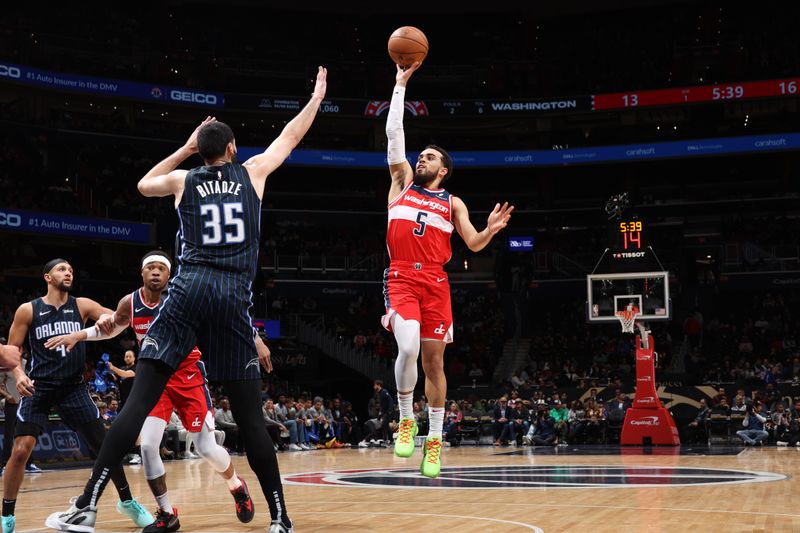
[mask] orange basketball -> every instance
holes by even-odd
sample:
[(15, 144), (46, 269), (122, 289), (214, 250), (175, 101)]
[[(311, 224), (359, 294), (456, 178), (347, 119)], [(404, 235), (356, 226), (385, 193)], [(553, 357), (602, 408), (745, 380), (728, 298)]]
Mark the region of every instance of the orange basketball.
[(388, 42), (388, 52), (393, 62), (404, 68), (411, 66), (416, 61), (423, 61), (427, 55), (429, 47), (427, 38), (423, 32), (416, 28), (411, 26), (403, 26), (394, 31), (391, 35)]

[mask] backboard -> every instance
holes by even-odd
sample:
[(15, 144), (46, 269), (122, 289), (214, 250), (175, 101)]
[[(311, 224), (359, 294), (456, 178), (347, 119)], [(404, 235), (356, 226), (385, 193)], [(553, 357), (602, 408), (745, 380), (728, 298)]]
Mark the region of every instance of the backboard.
[(587, 276), (587, 320), (591, 323), (619, 323), (616, 312), (628, 309), (630, 304), (640, 310), (641, 316), (637, 317), (637, 321), (662, 321), (671, 319), (671, 306), (669, 288), (669, 273), (665, 271), (653, 271), (651, 272), (638, 272), (591, 274)]

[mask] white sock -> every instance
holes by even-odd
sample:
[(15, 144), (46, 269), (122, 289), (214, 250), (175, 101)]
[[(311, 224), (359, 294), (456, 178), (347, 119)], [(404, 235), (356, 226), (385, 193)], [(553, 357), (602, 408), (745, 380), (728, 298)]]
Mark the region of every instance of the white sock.
[(233, 477), (224, 480), (228, 486), (229, 490), (234, 491), (243, 485), (234, 469)]
[(431, 407), (430, 404), (428, 408), (429, 414), (429, 428), (428, 437), (437, 437), (441, 439), (442, 437), (443, 424), (445, 411), (444, 407)]
[(400, 414), (400, 418), (408, 418), (413, 420), (414, 416), (413, 411), (413, 391), (408, 393), (404, 393), (398, 392), (398, 401)]
[(169, 500), (168, 491), (155, 497), (157, 501), (159, 508), (163, 511), (167, 512), (171, 514), (173, 513), (173, 508)]

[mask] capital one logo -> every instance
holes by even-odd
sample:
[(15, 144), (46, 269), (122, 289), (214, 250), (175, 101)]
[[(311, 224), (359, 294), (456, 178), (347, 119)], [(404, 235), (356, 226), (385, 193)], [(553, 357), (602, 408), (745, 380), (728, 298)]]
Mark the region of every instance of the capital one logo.
[(652, 355), (650, 354), (644, 354), (638, 355), (638, 353), (636, 359), (640, 361), (648, 361), (652, 359)]
[(661, 423), (659, 417), (655, 416), (648, 416), (646, 417), (642, 417), (637, 419), (633, 419), (630, 421), (630, 425), (637, 426), (647, 426), (652, 427), (657, 426)]
[(5, 77), (17, 79), (21, 78), (21, 70), (16, 67), (8, 65), (0, 64), (0, 77)]
[(651, 403), (655, 402), (655, 398), (651, 396), (647, 396), (649, 397), (644, 397), (640, 399), (636, 399), (634, 403)]
[(642, 382), (651, 382), (652, 380), (651, 376), (647, 375), (645, 376), (644, 376), (637, 378), (637, 381)]
[(20, 227), (22, 224), (22, 220), (21, 216), (13, 213), (9, 213), (0, 211), (0, 226), (13, 227)]
[(217, 105), (217, 96), (213, 94), (204, 93), (189, 91), (185, 91), (174, 89), (170, 91), (170, 99), (175, 101), (193, 103), (212, 105)]

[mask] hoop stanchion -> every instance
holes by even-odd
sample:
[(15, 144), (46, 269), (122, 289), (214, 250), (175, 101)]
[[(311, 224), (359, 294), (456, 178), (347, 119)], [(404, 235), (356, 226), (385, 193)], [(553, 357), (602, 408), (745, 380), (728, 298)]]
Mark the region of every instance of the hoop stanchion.
[(667, 445), (680, 445), (678, 430), (671, 415), (661, 403), (656, 390), (655, 369), (655, 354), (653, 338), (643, 329), (645, 335), (643, 344), (641, 335), (637, 335), (635, 340), (636, 350), (636, 373), (637, 377), (635, 395), (633, 406), (627, 410), (620, 438), (621, 444), (641, 446), (645, 443)]

